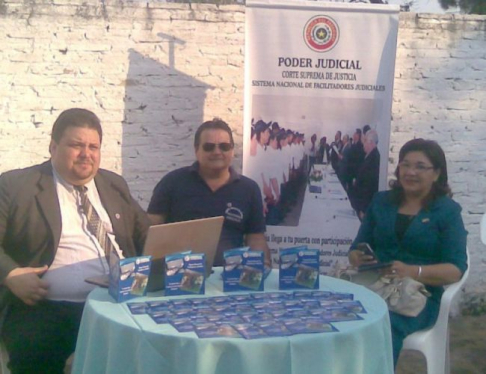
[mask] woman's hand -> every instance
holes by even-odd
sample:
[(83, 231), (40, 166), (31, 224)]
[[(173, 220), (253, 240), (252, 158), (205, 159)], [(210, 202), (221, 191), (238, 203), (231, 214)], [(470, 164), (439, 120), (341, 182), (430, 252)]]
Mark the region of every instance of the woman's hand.
[(392, 265), (388, 268), (382, 269), (382, 275), (401, 278), (408, 277), (416, 279), (418, 272), (418, 266), (414, 265), (408, 265), (400, 261), (393, 261)]
[(352, 266), (357, 267), (367, 264), (372, 264), (377, 263), (376, 259), (373, 256), (364, 254), (364, 252), (360, 250), (353, 250), (348, 254), (348, 258)]
[(399, 278), (408, 277), (417, 280), (424, 284), (434, 286), (441, 286), (454, 283), (460, 280), (462, 276), (462, 274), (458, 268), (454, 265), (449, 263), (428, 265), (408, 265), (399, 261), (394, 261), (390, 267), (382, 270), (382, 274), (391, 277), (401, 277)]
[(413, 278), (417, 275), (417, 271), (418, 267), (413, 265), (407, 265), (400, 261), (393, 261), (391, 265), (386, 268), (381, 270), (381, 274), (386, 276), (393, 277), (403, 278), (408, 277)]

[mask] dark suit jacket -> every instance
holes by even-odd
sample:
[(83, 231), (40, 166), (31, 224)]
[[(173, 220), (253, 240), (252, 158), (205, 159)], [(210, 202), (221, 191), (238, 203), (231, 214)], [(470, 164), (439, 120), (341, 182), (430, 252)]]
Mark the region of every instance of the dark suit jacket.
[(350, 153), (349, 157), (348, 170), (349, 177), (352, 181), (356, 177), (360, 167), (363, 162), (365, 157), (365, 153), (363, 148), (363, 144), (360, 142), (356, 142), (358, 143), (352, 144)]
[(349, 173), (349, 165), (352, 146), (349, 142), (347, 144), (343, 146), (342, 151), (342, 158), (338, 163), (338, 170), (337, 172), (339, 180), (343, 183), (343, 187), (344, 186), (346, 190), (348, 185), (351, 181)]
[(357, 174), (355, 186), (354, 186), (350, 197), (353, 208), (359, 212), (365, 212), (371, 201), (374, 194), (378, 191), (379, 177), (380, 155), (377, 148), (374, 148), (364, 160)]
[[(6, 172), (0, 176), (0, 284), (2, 284), (9, 272), (17, 267), (39, 267), (45, 265), (51, 265), (55, 256), (61, 235), (61, 221), (60, 208), (53, 176), (51, 162), (47, 162), (24, 169)], [(125, 257), (131, 257), (142, 253), (143, 248), (149, 224), (146, 214), (131, 196), (125, 180), (120, 176), (109, 171), (100, 169), (94, 179), (103, 205), (109, 215), (113, 228), (116, 240)], [(5, 297), (8, 293), (5, 286), (0, 286), (0, 310), (5, 304)]]

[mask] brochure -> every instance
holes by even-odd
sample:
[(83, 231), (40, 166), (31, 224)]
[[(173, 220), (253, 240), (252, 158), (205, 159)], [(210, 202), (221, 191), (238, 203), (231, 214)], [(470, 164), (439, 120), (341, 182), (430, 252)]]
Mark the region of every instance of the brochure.
[(329, 323), (322, 321), (318, 319), (309, 319), (305, 320), (301, 319), (292, 319), (284, 322), (284, 323), (288, 330), (294, 334), (311, 333), (333, 332), (338, 331), (334, 326)]
[(350, 301), (344, 300), (340, 300), (338, 305), (339, 305), (346, 308), (355, 313), (365, 314), (367, 312), (360, 301), (356, 300)]
[(232, 325), (238, 332), (241, 335), (246, 339), (253, 339), (264, 338), (268, 337), (268, 336), (264, 330), (252, 324), (246, 323), (247, 324), (243, 323), (239, 324)]
[(285, 249), (280, 251), (280, 261), (279, 284), (279, 288), (283, 290), (292, 289), (319, 289), (319, 251), (317, 250), (307, 249), (307, 246), (300, 246)]
[(137, 297), (146, 295), (146, 288), (151, 266), (151, 256), (143, 256), (120, 259), (116, 251), (112, 251), (109, 260), (109, 269), (110, 271), (108, 293), (114, 298), (116, 302), (122, 302)]
[(131, 314), (136, 315), (146, 314), (149, 308), (149, 306), (144, 302), (138, 302), (134, 303), (127, 303), (127, 305), (131, 313)]
[(247, 290), (260, 291), (264, 291), (264, 255), (262, 251), (249, 251), (247, 246), (227, 251), (224, 254), (223, 283), (223, 288), (224, 292), (230, 292)]
[(362, 318), (355, 313), (350, 311), (349, 309), (342, 307), (344, 308), (330, 310), (323, 313), (319, 314), (319, 318), (326, 322), (339, 322), (357, 320), (361, 320)]
[(227, 324), (223, 324), (219, 325), (212, 323), (197, 325), (195, 327), (195, 331), (199, 338), (213, 338), (217, 337), (234, 338), (241, 338), (241, 335), (231, 325)]
[(165, 261), (166, 266), (165, 275), (165, 295), (169, 296), (195, 294), (205, 294), (205, 253), (185, 253), (178, 253), (166, 256)]

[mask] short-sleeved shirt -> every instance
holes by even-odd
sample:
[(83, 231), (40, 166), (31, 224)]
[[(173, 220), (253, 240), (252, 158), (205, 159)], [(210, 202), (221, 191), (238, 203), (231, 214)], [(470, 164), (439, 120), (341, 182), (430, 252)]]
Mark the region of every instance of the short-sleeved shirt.
[(223, 251), (230, 249), (244, 246), (244, 234), (265, 233), (265, 225), (261, 192), (256, 182), (244, 176), (238, 174), (234, 169), (230, 167), (230, 179), (228, 183), (213, 192), (198, 173), (198, 162), (190, 166), (181, 168), (168, 173), (155, 187), (148, 209), (149, 214), (164, 215), (167, 223), (219, 216), (224, 216), (224, 221), (214, 265), (223, 265)]

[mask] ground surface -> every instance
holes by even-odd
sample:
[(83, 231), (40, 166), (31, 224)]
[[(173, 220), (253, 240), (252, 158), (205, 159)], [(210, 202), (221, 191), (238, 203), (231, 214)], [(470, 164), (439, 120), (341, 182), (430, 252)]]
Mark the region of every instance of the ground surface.
[[(450, 345), (451, 363), (451, 374), (482, 374), (486, 373), (486, 315), (481, 316), (467, 316), (457, 317), (450, 320), (450, 335), (451, 341)], [(426, 362), (421, 353), (413, 351), (403, 351), (400, 357), (397, 368), (396, 374), (427, 374)]]

